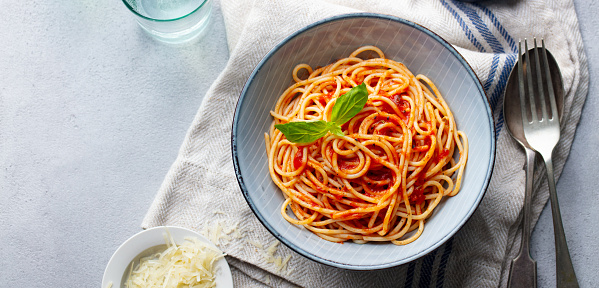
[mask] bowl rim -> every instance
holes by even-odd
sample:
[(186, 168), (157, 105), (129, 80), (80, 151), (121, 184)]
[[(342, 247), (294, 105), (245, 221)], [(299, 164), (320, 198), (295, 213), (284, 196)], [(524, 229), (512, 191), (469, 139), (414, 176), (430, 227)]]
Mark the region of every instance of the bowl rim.
[[(362, 12), (358, 13), (342, 14), (316, 21), (292, 33), (279, 42), (261, 59), (245, 82), (237, 102), (232, 123), (231, 138), (231, 151), (236, 178), (242, 193), (251, 210), (265, 228), (278, 240), (295, 252), (315, 262), (338, 268), (353, 270), (376, 270), (394, 267), (414, 261), (433, 251), (453, 237), (465, 224), (475, 212), (487, 191), (494, 168), (496, 155), (496, 144), (497, 138), (496, 134), (495, 121), (489, 100), (480, 80), (470, 65), (460, 53), (447, 41), (427, 28), (414, 22), (395, 16), (377, 13)], [(239, 118), (239, 111), (240, 105), (247, 95), (250, 84), (264, 64), (280, 49), (292, 39), (311, 29), (326, 23), (343, 20), (350, 18), (374, 18), (394, 21), (414, 28), (428, 35), (438, 42), (451, 52), (467, 71), (469, 75), (473, 78), (480, 94), (486, 104), (485, 109), (490, 126), (491, 138), (490, 160), (481, 193), (477, 197), (474, 204), (463, 219), (444, 237), (429, 247), (409, 257), (395, 261), (380, 264), (354, 265), (332, 261), (313, 254), (295, 245), (278, 233), (260, 213), (251, 199), (240, 170), (236, 141), (237, 135), (237, 125)]]

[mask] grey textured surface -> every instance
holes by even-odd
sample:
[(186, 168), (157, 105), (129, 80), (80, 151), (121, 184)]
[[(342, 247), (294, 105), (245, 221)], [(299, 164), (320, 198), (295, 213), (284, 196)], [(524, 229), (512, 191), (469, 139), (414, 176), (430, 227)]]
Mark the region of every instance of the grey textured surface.
[(0, 287), (99, 287), (105, 266), (112, 254), (123, 241), (141, 230), (140, 224), (168, 169), (175, 159), (180, 145), (205, 93), (225, 65), (228, 58), (225, 31), (220, 9), (215, 6), (212, 26), (203, 41), (184, 47), (174, 47), (155, 42), (138, 27), (133, 16), (120, 1), (2, 1), (0, 12), (0, 122), (0, 255)]
[[(0, 252), (0, 287), (98, 287), (106, 264), (114, 251), (123, 241), (140, 230), (140, 223), (177, 152), (205, 92), (224, 66), (228, 57), (224, 25), (219, 7), (215, 7), (209, 32), (201, 42), (183, 47), (174, 47), (161, 44), (146, 36), (120, 1), (85, 1), (1, 1), (0, 20), (0, 126)], [(599, 41), (597, 12), (599, 4), (591, 0), (576, 0), (576, 4), (590, 69), (591, 86), (570, 156), (558, 185), (563, 218), (573, 260), (581, 287), (598, 287), (599, 216), (595, 185), (598, 159), (599, 135), (595, 130), (599, 122), (598, 83), (594, 80), (599, 74), (599, 49), (593, 45)], [(550, 212), (547, 205), (533, 233), (533, 257), (538, 260), (539, 287), (555, 287), (553, 236)]]

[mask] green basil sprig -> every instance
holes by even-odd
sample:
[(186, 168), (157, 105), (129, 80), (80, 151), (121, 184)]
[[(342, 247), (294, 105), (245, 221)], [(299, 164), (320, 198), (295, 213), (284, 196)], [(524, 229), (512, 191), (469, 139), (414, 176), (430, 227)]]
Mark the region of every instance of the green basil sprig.
[(289, 141), (296, 143), (309, 143), (314, 141), (326, 135), (333, 125), (335, 125), (334, 123), (321, 120), (315, 120), (311, 121), (292, 122), (285, 124), (278, 124), (274, 126), (281, 131), (285, 135)]
[(364, 83), (353, 88), (348, 92), (338, 97), (332, 110), (331, 121), (318, 120), (290, 122), (285, 124), (278, 124), (274, 126), (283, 133), (289, 141), (300, 144), (313, 142), (324, 136), (329, 132), (335, 135), (344, 136), (341, 126), (361, 111), (367, 102), (368, 98), (368, 92)]

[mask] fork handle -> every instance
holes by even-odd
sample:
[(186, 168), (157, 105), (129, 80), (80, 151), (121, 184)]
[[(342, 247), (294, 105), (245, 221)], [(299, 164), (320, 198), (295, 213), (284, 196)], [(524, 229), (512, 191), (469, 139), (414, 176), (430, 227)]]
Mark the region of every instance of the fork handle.
[(530, 236), (532, 191), (535, 159), (535, 152), (527, 147), (524, 147), (526, 153), (525, 180), (525, 192), (522, 223), (523, 224), (520, 249), (518, 255), (512, 261), (508, 281), (508, 288), (537, 288), (536, 261), (531, 258), (529, 247)]
[(543, 155), (546, 167), (551, 204), (553, 220), (556, 252), (556, 265), (557, 277), (556, 281), (557, 287), (579, 287), (571, 259), (568, 249), (566, 238), (564, 231), (555, 185), (552, 158), (550, 154), (548, 158)]

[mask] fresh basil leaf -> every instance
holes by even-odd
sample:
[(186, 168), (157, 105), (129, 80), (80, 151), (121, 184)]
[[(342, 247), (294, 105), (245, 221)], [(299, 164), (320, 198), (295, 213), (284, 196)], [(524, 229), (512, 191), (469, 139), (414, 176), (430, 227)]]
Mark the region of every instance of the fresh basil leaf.
[(329, 122), (323, 120), (301, 121), (291, 122), (284, 124), (278, 124), (274, 126), (283, 133), (290, 142), (301, 144), (309, 143), (313, 142), (326, 135), (329, 131), (333, 134), (339, 136), (344, 136), (341, 126), (361, 111), (365, 105), (368, 99), (368, 92), (364, 83), (362, 83), (339, 97), (337, 99), (332, 112), (331, 121)]
[(368, 92), (366, 87), (364, 83), (361, 84), (351, 89), (351, 90), (344, 94), (338, 97), (334, 106), (332, 110), (331, 121), (339, 125), (344, 124), (361, 111), (367, 102), (368, 98)]
[[(333, 122), (329, 130), (332, 134), (339, 136), (345, 136), (344, 132), (342, 130), (341, 126), (338, 125)], [(330, 121), (329, 123), (331, 123)]]
[(325, 120), (314, 120), (310, 121), (303, 121), (291, 122), (284, 124), (278, 124), (274, 126), (283, 133), (288, 140), (295, 143), (302, 144), (313, 142), (324, 136), (328, 133), (329, 129), (334, 123), (323, 121)]

